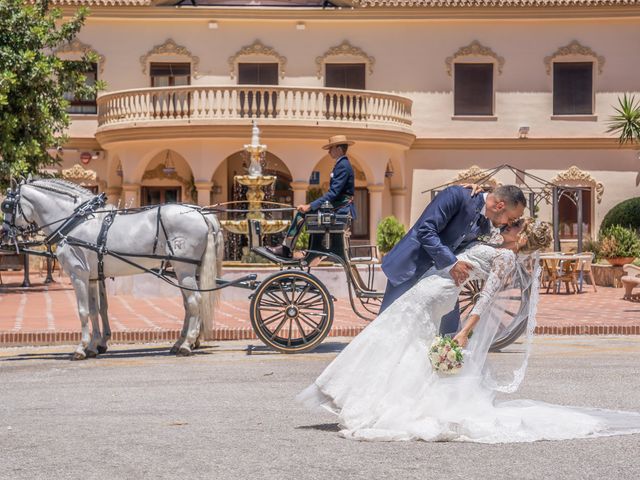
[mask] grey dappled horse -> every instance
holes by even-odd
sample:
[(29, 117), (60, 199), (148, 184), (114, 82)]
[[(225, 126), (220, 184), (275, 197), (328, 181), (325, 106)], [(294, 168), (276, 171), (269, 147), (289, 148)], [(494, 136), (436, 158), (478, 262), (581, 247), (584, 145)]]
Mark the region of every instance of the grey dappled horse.
[[(115, 215), (106, 235), (105, 249), (130, 255), (171, 256), (193, 260), (192, 263), (171, 261), (179, 286), (194, 290), (181, 289), (185, 311), (184, 324), (179, 338), (172, 349), (172, 353), (188, 355), (197, 347), (202, 334), (207, 335), (212, 329), (215, 298), (215, 292), (198, 292), (216, 287), (216, 276), (221, 266), (223, 242), (221, 229), (217, 218), (211, 214), (204, 214), (192, 205), (168, 204), (135, 212)], [(76, 293), (78, 309), (82, 330), (81, 341), (71, 358), (78, 360), (105, 352), (111, 334), (108, 322), (106, 293), (98, 280), (98, 255), (94, 250), (73, 244), (75, 240), (96, 244), (105, 218), (114, 207), (106, 206), (93, 213), (67, 233), (57, 244), (55, 254), (62, 268), (69, 276)], [(25, 181), (19, 186), (14, 222), (17, 228), (41, 227), (46, 235), (51, 235), (61, 225), (60, 221), (73, 215), (76, 208), (95, 197), (91, 192), (75, 184), (57, 179), (39, 179)], [(139, 274), (141, 270), (109, 254), (103, 257), (103, 277), (112, 277)], [(146, 268), (159, 268), (163, 262), (159, 259), (132, 256), (126, 258)], [(101, 335), (98, 313), (102, 316), (103, 330)], [(90, 334), (88, 323), (90, 318), (92, 325)]]

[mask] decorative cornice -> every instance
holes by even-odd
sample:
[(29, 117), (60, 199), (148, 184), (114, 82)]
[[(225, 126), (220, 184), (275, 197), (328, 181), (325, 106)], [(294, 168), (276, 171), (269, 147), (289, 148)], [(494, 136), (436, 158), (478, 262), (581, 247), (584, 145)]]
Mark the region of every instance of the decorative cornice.
[(317, 78), (323, 78), (323, 67), (329, 58), (337, 56), (353, 56), (363, 58), (368, 67), (369, 74), (373, 74), (373, 66), (375, 63), (375, 58), (369, 55), (360, 48), (350, 44), (348, 40), (344, 40), (341, 44), (330, 48), (321, 56), (316, 57), (317, 73)]
[(239, 59), (244, 56), (258, 55), (274, 57), (279, 65), (279, 74), (282, 79), (285, 75), (285, 68), (287, 61), (286, 57), (279, 54), (276, 50), (271, 47), (265, 46), (260, 40), (256, 39), (251, 45), (243, 46), (237, 53), (227, 59), (230, 71), (230, 78), (235, 78), (237, 70), (237, 64)]
[[(583, 8), (609, 8), (613, 6), (627, 7), (640, 4), (639, 0), (351, 0), (350, 5), (342, 5), (358, 10), (391, 9), (415, 11), (420, 10), (432, 10), (453, 9), (458, 10), (469, 9), (480, 10), (517, 8), (521, 9), (528, 8), (561, 10)], [(52, 0), (52, 4), (63, 7), (72, 6), (88, 5), (94, 7), (110, 8), (125, 7), (129, 10), (138, 7), (149, 7), (159, 3), (158, 0)], [(300, 18), (299, 8), (289, 8), (293, 18)], [(246, 17), (246, 9), (236, 9), (234, 16)], [(260, 6), (261, 11), (276, 10), (283, 10), (282, 7), (268, 7)], [(176, 10), (167, 8), (166, 12), (169, 16), (176, 17)], [(219, 7), (216, 11), (233, 11), (233, 7)], [(200, 11), (206, 17), (210, 17), (210, 12)], [(220, 18), (220, 14), (216, 14), (216, 18)]]
[(475, 40), (468, 45), (460, 48), (451, 56), (446, 58), (445, 61), (448, 76), (452, 75), (453, 64), (459, 57), (476, 56), (489, 57), (495, 60), (498, 70), (498, 74), (501, 74), (505, 60), (503, 57), (497, 55), (491, 48), (483, 46), (479, 41)]
[(99, 74), (102, 74), (104, 70), (104, 65), (106, 60), (104, 55), (99, 54), (95, 49), (89, 45), (84, 43), (76, 38), (70, 42), (56, 49), (55, 54), (75, 54), (84, 55), (90, 53), (96, 55), (98, 58), (98, 68)]
[(411, 150), (448, 150), (452, 149), (461, 150), (546, 150), (550, 149), (557, 150), (607, 150), (634, 149), (633, 144), (626, 144), (620, 145), (616, 138), (596, 137), (589, 138), (581, 137), (561, 137), (556, 138), (531, 138), (526, 140), (514, 138), (417, 138), (411, 146)]
[(152, 4), (154, 0), (54, 0), (50, 3), (60, 6), (78, 6), (82, 5), (97, 6), (124, 6), (129, 7), (134, 6), (148, 6)]
[(485, 169), (482, 169), (476, 165), (472, 165), (469, 169), (465, 170), (459, 172), (456, 177), (453, 181), (458, 184), (467, 183), (477, 183), (483, 186), (486, 186), (494, 188), (498, 186), (499, 184), (495, 178), (487, 178), (487, 173)]
[(575, 165), (564, 171), (561, 172), (552, 179), (550, 183), (560, 186), (582, 186), (593, 187), (596, 193), (596, 198), (598, 203), (601, 203), (602, 198), (604, 191), (604, 185), (592, 177), (590, 173), (582, 170)]
[(180, 55), (188, 57), (192, 64), (192, 76), (197, 76), (199, 64), (199, 57), (192, 54), (186, 47), (176, 44), (174, 40), (169, 37), (164, 43), (155, 46), (145, 54), (140, 57), (140, 63), (142, 67), (143, 74), (147, 75), (148, 66), (150, 57), (157, 55), (162, 55), (166, 56), (171, 55)]
[(92, 186), (97, 185), (101, 191), (105, 191), (107, 184), (104, 180), (99, 180), (96, 171), (90, 169), (86, 169), (80, 164), (75, 164), (74, 166), (68, 169), (62, 169), (61, 174), (63, 179), (68, 180), (82, 186)]
[(394, 7), (398, 8), (403, 7), (408, 8), (412, 7), (416, 8), (420, 7), (425, 8), (472, 8), (513, 7), (564, 7), (571, 6), (575, 7), (586, 6), (592, 7), (595, 6), (625, 5), (635, 3), (635, 0), (522, 0), (352, 0), (354, 6), (363, 8), (368, 7)]
[(68, 169), (62, 169), (62, 178), (68, 180), (72, 181), (95, 182), (97, 181), (97, 172), (93, 170), (85, 169), (81, 164), (75, 164), (74, 166)]
[(598, 67), (598, 72), (602, 74), (605, 61), (605, 57), (599, 55), (590, 48), (580, 44), (577, 40), (573, 40), (572, 42), (565, 46), (558, 49), (551, 55), (544, 58), (544, 62), (547, 74), (550, 76), (553, 62), (559, 57), (576, 55), (591, 57), (597, 61)]
[[(126, 147), (128, 142), (144, 140), (159, 140), (163, 142), (173, 139), (232, 138), (241, 140), (246, 138), (247, 126), (246, 122), (235, 124), (204, 124), (200, 125), (186, 122), (179, 122), (172, 125), (142, 126), (133, 122), (129, 125), (116, 128), (100, 128), (95, 136), (103, 148)], [(277, 138), (299, 140), (317, 140), (319, 144), (326, 143), (326, 138), (336, 133), (336, 128), (345, 129), (349, 137), (358, 142), (372, 142), (376, 144), (387, 144), (396, 145), (402, 148), (409, 148), (416, 137), (406, 129), (401, 129), (380, 127), (376, 128), (363, 123), (357, 126), (336, 125), (330, 123), (317, 125), (317, 122), (293, 122), (289, 123), (277, 121), (262, 120), (260, 126), (262, 139)]]

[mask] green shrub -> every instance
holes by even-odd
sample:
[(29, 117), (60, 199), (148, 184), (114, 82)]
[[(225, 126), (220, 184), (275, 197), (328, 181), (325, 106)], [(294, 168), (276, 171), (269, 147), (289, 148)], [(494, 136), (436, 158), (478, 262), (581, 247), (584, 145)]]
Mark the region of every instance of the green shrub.
[(640, 238), (638, 234), (635, 230), (617, 225), (615, 225), (603, 231), (600, 240), (600, 255), (604, 258), (629, 257), (636, 257), (640, 256)]
[(602, 258), (600, 241), (589, 238), (588, 236), (583, 243), (583, 251), (590, 252), (594, 253), (594, 261), (597, 262), (601, 258)]
[(603, 232), (614, 225), (618, 225), (631, 228), (637, 231), (640, 231), (640, 196), (623, 201), (612, 208), (605, 216), (601, 225), (600, 231)]
[(310, 203), (319, 198), (323, 195), (323, 191), (321, 188), (313, 187), (314, 188), (309, 188), (306, 193), (306, 203)]
[(390, 216), (383, 219), (378, 225), (376, 238), (378, 247), (383, 254), (389, 252), (402, 238), (406, 232), (404, 227), (394, 216)]

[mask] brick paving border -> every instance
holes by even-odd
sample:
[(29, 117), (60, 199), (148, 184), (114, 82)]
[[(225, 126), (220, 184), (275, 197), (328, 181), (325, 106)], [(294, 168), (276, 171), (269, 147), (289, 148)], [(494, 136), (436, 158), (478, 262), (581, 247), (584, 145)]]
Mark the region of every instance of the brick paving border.
[[(0, 346), (45, 345), (74, 344), (80, 342), (80, 331), (57, 332), (0, 332)], [(587, 325), (579, 326), (574, 325), (570, 326), (537, 326), (534, 333), (538, 335), (640, 335), (640, 325)], [(115, 343), (140, 343), (171, 342), (178, 338), (180, 329), (166, 330), (149, 329), (145, 330), (113, 331), (111, 341)], [(241, 340), (258, 339), (251, 328), (247, 327), (239, 328), (219, 328), (214, 330), (212, 341)], [(329, 333), (328, 337), (353, 337), (360, 333), (364, 327), (353, 326), (355, 327), (334, 327)]]

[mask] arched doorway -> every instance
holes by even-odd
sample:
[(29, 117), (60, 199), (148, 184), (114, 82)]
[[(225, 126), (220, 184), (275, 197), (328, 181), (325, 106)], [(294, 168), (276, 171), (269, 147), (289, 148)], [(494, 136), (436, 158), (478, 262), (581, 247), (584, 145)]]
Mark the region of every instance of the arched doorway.
[(196, 191), (191, 170), (185, 159), (173, 150), (168, 149), (159, 153), (151, 159), (142, 177), (140, 202), (141, 206), (179, 202), (192, 203), (196, 201)]

